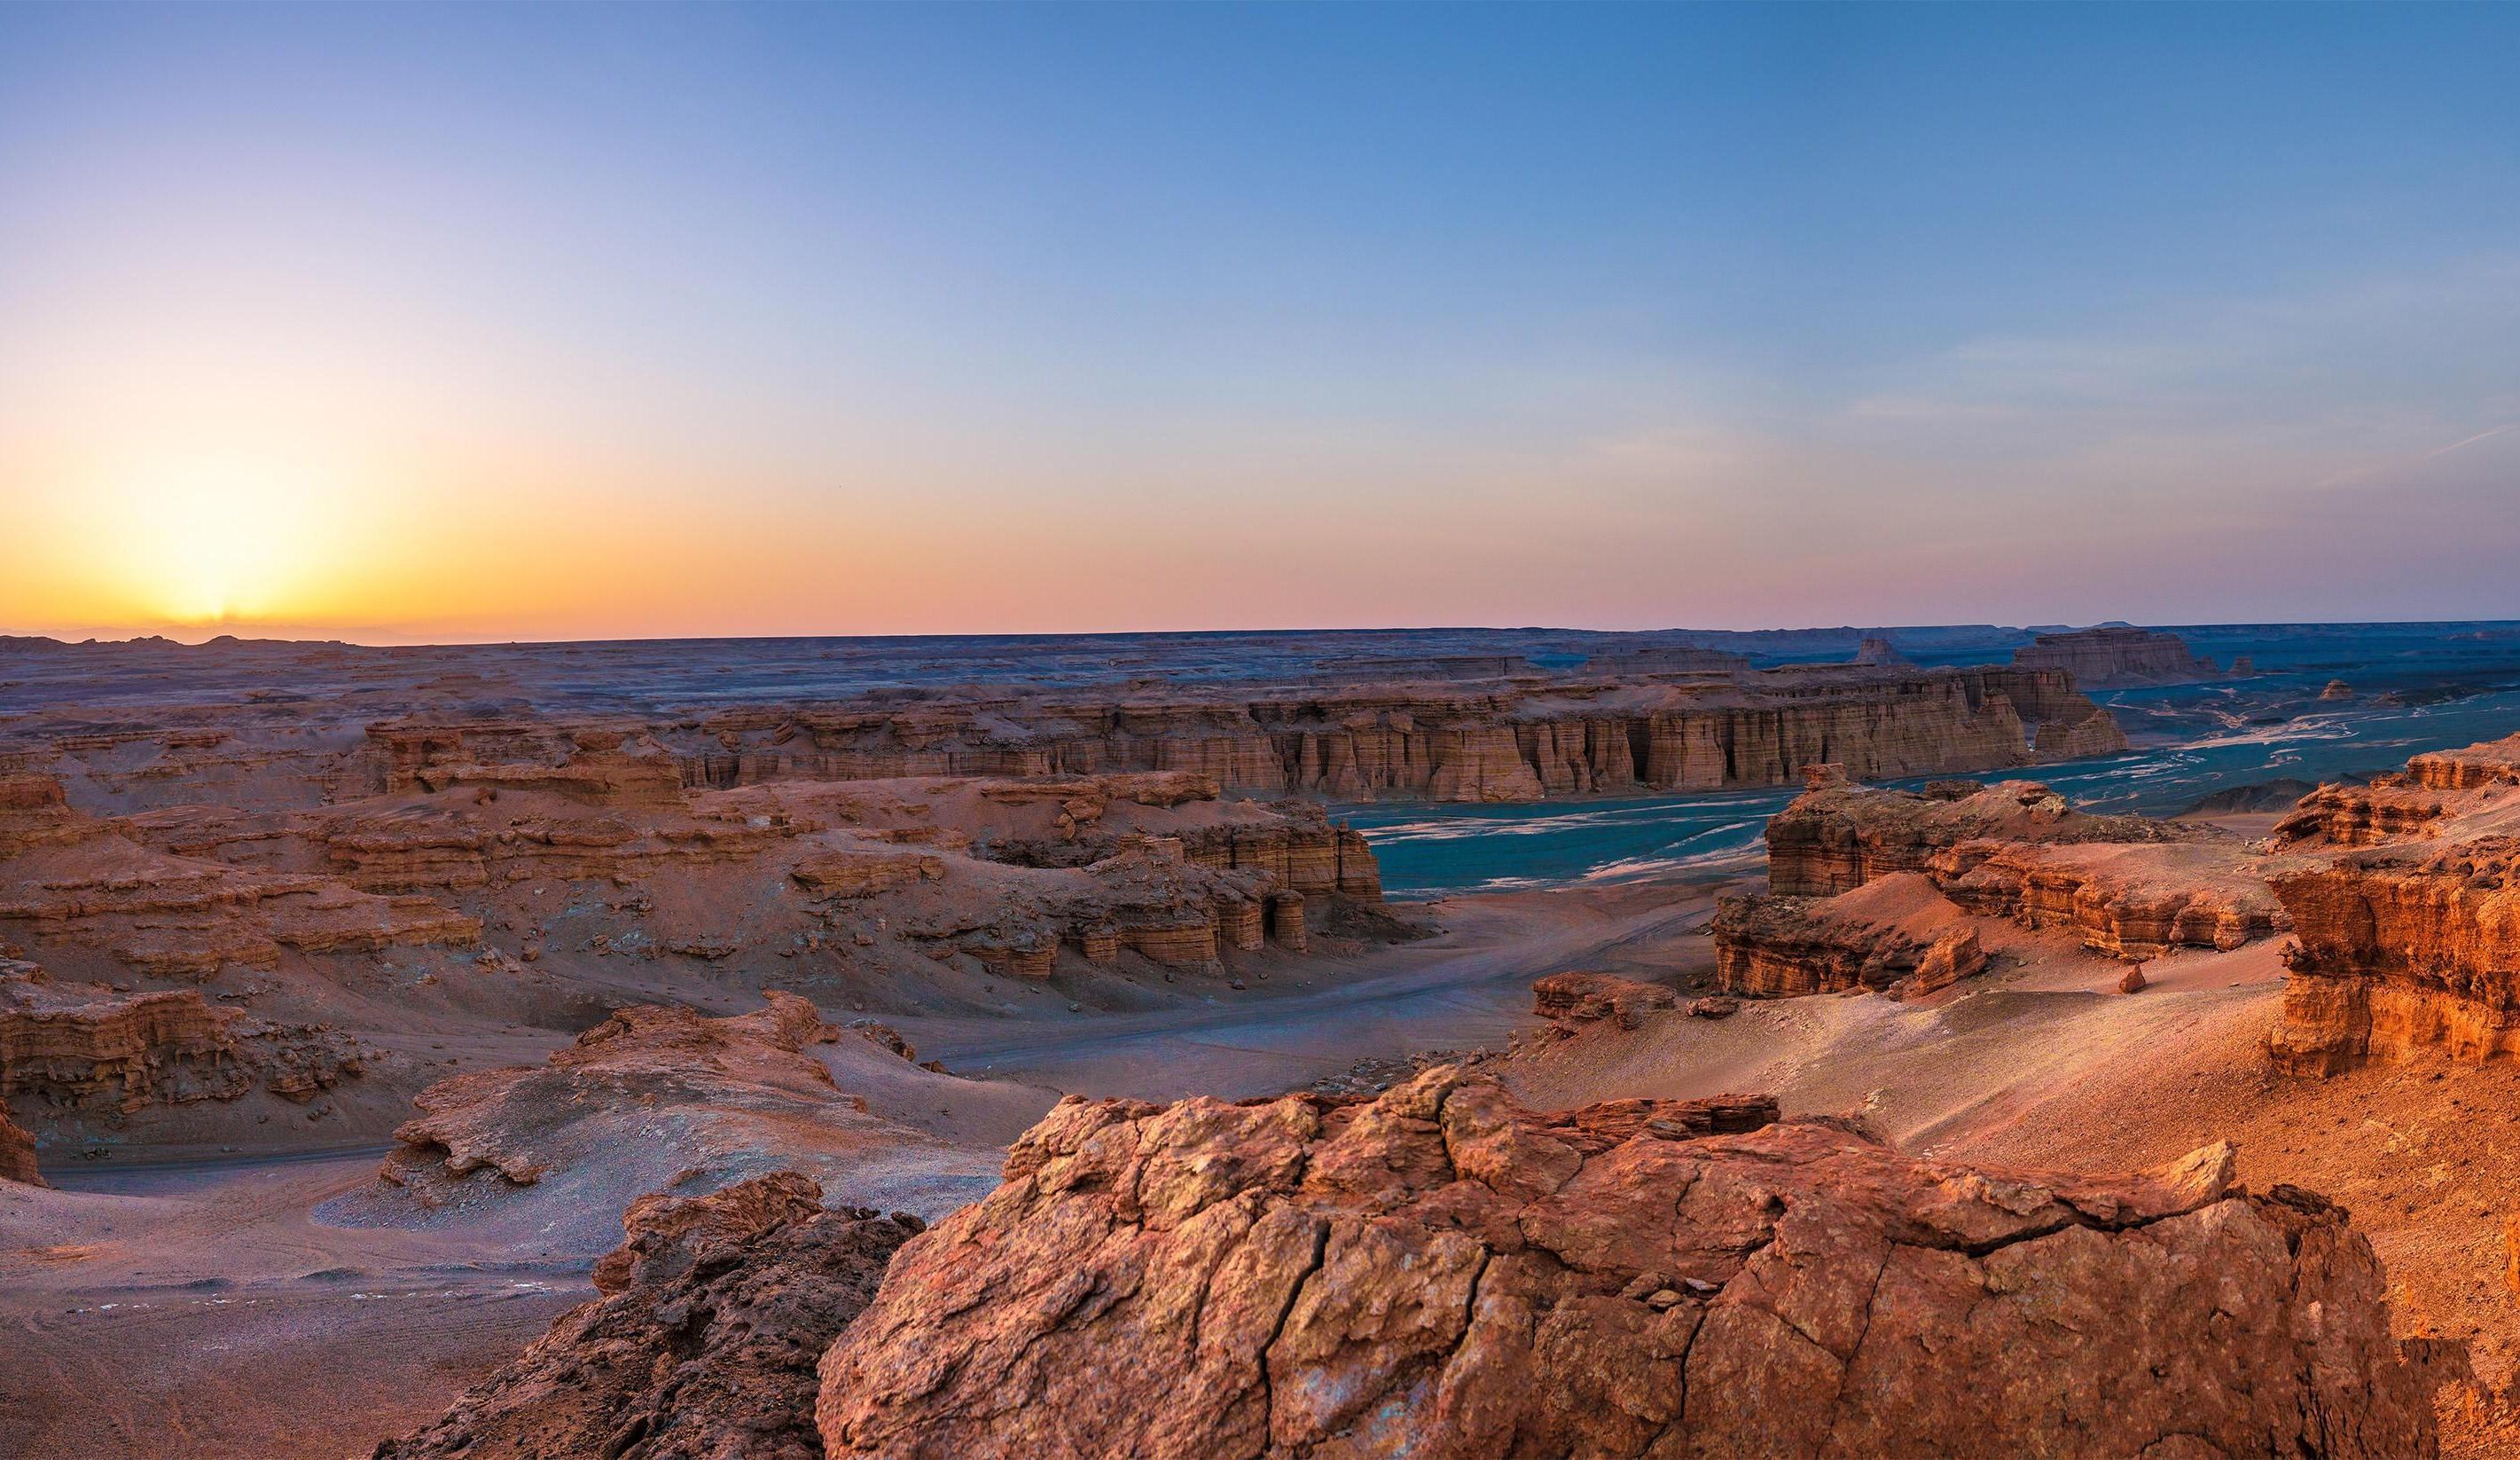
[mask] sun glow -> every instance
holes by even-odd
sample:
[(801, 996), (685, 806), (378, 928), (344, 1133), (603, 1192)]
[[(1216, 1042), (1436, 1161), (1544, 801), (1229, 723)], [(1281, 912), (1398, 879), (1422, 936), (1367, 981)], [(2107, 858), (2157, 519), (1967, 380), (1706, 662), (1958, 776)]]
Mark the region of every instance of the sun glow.
[(136, 473), (95, 498), (88, 541), (99, 575), (115, 583), (130, 603), (174, 624), (203, 625), (274, 618), (296, 610), (324, 565), (327, 494), (322, 483), (302, 473), (240, 462), (197, 461)]

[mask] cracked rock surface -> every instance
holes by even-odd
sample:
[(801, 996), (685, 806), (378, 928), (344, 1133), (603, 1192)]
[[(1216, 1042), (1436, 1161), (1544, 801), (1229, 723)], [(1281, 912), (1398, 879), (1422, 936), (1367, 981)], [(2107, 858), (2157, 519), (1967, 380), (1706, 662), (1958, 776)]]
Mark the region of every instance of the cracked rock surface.
[(630, 1209), (624, 1243), (594, 1269), (599, 1298), (563, 1315), (518, 1358), (467, 1393), (436, 1423), (406, 1438), (378, 1445), (376, 1460), (448, 1460), (468, 1456), (525, 1455), (555, 1460), (816, 1460), (820, 1453), (811, 1419), (816, 1354), (866, 1303), (895, 1248), (918, 1228), (915, 1221), (860, 1209), (824, 1209), (817, 1183), (796, 1172), (777, 1172), (694, 1198), (651, 1196)]
[(823, 1356), (817, 1421), (832, 1458), (981, 1456), (1348, 1460), (1370, 1457), (2322, 1457), (2430, 1456), (2434, 1422), (2414, 1370), (2389, 1336), (2382, 1267), (2342, 1211), (2304, 1192), (2253, 1197), (2230, 1186), (2231, 1148), (2211, 1146), (2148, 1177), (2101, 1180), (1979, 1169), (1907, 1156), (1837, 1120), (1775, 1120), (1772, 1102), (1624, 1101), (1548, 1117), (1517, 1108), (1494, 1081), (1443, 1067), (1369, 1102), (1298, 1094), (1264, 1103), (1065, 1101), (1012, 1148), (1000, 1190), (902, 1247), (878, 1297)]

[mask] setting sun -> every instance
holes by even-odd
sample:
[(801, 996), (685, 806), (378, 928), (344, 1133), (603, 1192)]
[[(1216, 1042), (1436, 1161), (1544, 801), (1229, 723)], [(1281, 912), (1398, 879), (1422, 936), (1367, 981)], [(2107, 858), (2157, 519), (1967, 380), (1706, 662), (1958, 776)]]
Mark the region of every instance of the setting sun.
[(100, 541), (110, 569), (133, 594), (176, 623), (213, 623), (272, 616), (292, 609), (292, 594), (302, 591), (318, 558), (309, 518), (325, 497), (319, 485), (265, 469), (206, 462), (163, 471), (136, 479), (119, 507), (109, 507), (121, 530)]

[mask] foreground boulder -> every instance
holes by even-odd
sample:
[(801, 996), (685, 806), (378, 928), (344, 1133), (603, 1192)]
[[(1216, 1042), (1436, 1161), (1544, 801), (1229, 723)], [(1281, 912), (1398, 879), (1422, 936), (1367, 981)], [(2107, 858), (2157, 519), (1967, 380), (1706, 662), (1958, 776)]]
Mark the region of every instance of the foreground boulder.
[(2340, 1211), (2304, 1193), (2253, 1197), (2229, 1186), (2230, 1148), (2207, 1148), (2155, 1177), (2107, 1181), (1986, 1171), (1908, 1157), (1835, 1121), (1790, 1121), (1725, 1135), (1703, 1105), (1633, 1100), (1548, 1118), (1517, 1109), (1496, 1083), (1439, 1067), (1369, 1103), (1293, 1095), (1264, 1104), (1065, 1102), (1012, 1150), (1003, 1188), (903, 1247), (878, 1298), (825, 1355), (817, 1419), (830, 1457), (1177, 1457), (1550, 1456), (2422, 1456), (2434, 1453), (2432, 1417), (2414, 1370), (2389, 1336), (2382, 1267)]
[(376, 1460), (450, 1460), (457, 1456), (518, 1454), (546, 1460), (634, 1456), (646, 1460), (817, 1460), (822, 1450), (812, 1423), (816, 1360), (827, 1345), (868, 1302), (894, 1250), (920, 1229), (915, 1217), (881, 1217), (865, 1209), (823, 1209), (820, 1187), (800, 1173), (779, 1171), (698, 1197), (650, 1196), (629, 1209), (624, 1243), (594, 1268), (599, 1298), (564, 1314), (521, 1356), (466, 1393), (440, 1420), (409, 1437), (378, 1445)]

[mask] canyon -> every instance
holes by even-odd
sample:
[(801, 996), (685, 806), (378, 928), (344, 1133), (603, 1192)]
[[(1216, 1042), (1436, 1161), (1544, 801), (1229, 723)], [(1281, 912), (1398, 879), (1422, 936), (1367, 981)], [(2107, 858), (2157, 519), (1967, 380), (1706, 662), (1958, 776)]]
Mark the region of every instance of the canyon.
[[(279, 644), (15, 648), (0, 699), (0, 1304), (54, 1359), (0, 1378), (10, 1439), (43, 1454), (115, 1454), (179, 1422), (204, 1454), (779, 1456), (1125, 1452), (1289, 1456), (1441, 1442), (1462, 1453), (1732, 1453), (1764, 1435), (1797, 1452), (2017, 1454), (2072, 1413), (2093, 1455), (2298, 1433), (2306, 1454), (2489, 1454), (2512, 1351), (2460, 1292), (2459, 1262), (2409, 1240), (2396, 1204), (2322, 1200), (2351, 1171), (2268, 1168), (2104, 1081), (2143, 1048), (2254, 1029), (2232, 1068), (2359, 1078), (2366, 1054), (2419, 1055), (2391, 967), (2296, 893), (2341, 859), (2478, 841), (2516, 771), (2495, 749), (2419, 754), (2403, 777), (2320, 786), (2294, 807), (2166, 819), (2092, 808), (2016, 771), (2127, 754), (2129, 737), (2067, 668), (1934, 664), (1935, 636), (1897, 630), (1819, 638), (1284, 636), (1144, 645), (508, 646), (401, 652)], [(1348, 817), (1372, 803), (1607, 817), (1655, 797), (1770, 798), (1760, 865), (1394, 900), (1382, 852)], [(2064, 1312), (2119, 1380), (2093, 1388), (2015, 1292)], [(2318, 979), (2362, 1000), (2363, 1026), (2277, 1018)], [(1955, 1431), (1932, 1397), (1993, 1376), (2014, 1396)], [(74, 1369), (141, 1397), (100, 1412), (52, 1376)], [(2446, 931), (2424, 960), (2468, 957), (2484, 979), (2492, 934)], [(2181, 1273), (2221, 1274), (2211, 1313)], [(228, 1344), (282, 1357), (248, 1378)], [(2230, 1118), (2317, 1094), (2245, 1097)], [(1100, 1400), (993, 1405), (1003, 1392)]]

